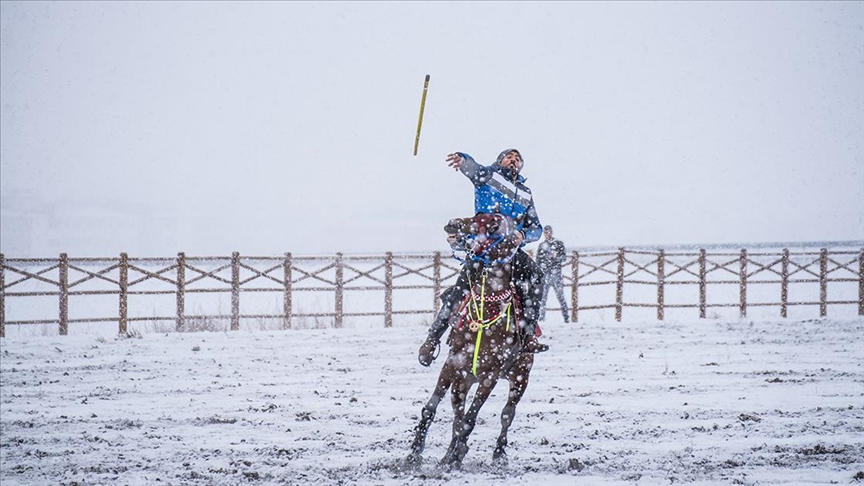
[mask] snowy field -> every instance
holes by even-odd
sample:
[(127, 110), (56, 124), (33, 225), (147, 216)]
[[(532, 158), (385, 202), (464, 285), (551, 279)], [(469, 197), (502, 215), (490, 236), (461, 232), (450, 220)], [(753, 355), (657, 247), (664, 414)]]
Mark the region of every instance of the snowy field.
[(490, 461), (507, 386), (502, 383), (481, 412), (462, 470), (448, 471), (436, 467), (449, 439), (451, 411), (446, 399), (430, 431), (423, 463), (416, 471), (401, 469), (421, 407), (431, 392), (442, 358), (429, 369), (416, 364), (416, 350), (426, 333), (422, 326), (381, 329), (326, 329), (181, 333), (145, 333), (130, 337), (89, 335), (8, 337), (1, 339), (0, 410), (2, 424), (0, 483), (4, 485), (57, 485), (414, 484), (864, 484), (864, 318), (803, 320), (683, 320), (678, 322), (597, 320), (570, 325), (552, 320), (544, 326), (551, 351), (538, 355), (531, 382), (510, 433), (509, 463), (499, 467)]

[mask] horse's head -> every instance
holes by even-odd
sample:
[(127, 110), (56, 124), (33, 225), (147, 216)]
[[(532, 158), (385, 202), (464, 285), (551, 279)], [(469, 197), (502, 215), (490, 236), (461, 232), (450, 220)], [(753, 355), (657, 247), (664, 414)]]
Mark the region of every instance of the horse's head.
[(509, 261), (513, 256), (518, 248), (521, 241), (515, 234), (515, 225), (509, 217), (499, 214), (491, 214), (479, 213), (472, 217), (451, 219), (445, 227), (451, 246), (454, 250), (467, 251), (469, 259), (492, 263), (499, 263)]

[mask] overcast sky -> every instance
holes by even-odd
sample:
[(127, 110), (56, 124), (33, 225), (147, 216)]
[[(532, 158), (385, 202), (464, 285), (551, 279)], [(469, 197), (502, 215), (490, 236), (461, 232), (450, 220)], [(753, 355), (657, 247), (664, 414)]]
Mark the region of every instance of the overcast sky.
[[(541, 221), (552, 226), (568, 246), (839, 240), (864, 240), (864, 2), (517, 2), (256, 2), (1, 2), (0, 143), (1, 251), (12, 256), (147, 254), (262, 254), (446, 250), (442, 228), (448, 219), (473, 213), (471, 183), (445, 165), (445, 154), (459, 149), (488, 165), (504, 147), (520, 148)], [(418, 156), (412, 155), (424, 75), (431, 75)]]

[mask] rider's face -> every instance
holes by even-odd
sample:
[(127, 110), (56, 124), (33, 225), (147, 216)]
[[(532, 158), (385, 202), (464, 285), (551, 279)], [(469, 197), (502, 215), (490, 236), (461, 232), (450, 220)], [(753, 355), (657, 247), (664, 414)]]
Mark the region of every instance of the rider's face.
[(503, 167), (512, 170), (516, 172), (520, 172), (523, 165), (523, 161), (521, 155), (515, 151), (511, 151), (503, 158), (500, 164)]

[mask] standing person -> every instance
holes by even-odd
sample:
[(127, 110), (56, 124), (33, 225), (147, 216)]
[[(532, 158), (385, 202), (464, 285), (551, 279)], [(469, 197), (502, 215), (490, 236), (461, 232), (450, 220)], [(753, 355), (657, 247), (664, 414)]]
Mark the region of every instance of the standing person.
[(565, 246), (562, 241), (554, 239), (552, 226), (546, 225), (544, 229), (545, 240), (539, 245), (537, 255), (537, 263), (542, 270), (545, 277), (541, 301), (539, 316), (539, 321), (545, 321), (546, 304), (550, 287), (554, 287), (557, 299), (558, 299), (565, 322), (569, 323), (569, 309), (564, 295), (561, 266), (567, 261)]
[[(531, 191), (525, 184), (525, 178), (520, 175), (523, 164), (521, 153), (515, 149), (506, 149), (500, 153), (495, 163), (490, 166), (481, 166), (470, 155), (459, 152), (448, 154), (446, 161), (451, 168), (458, 170), (472, 182), (475, 188), (475, 213), (502, 214), (510, 217), (514, 221), (523, 245), (538, 240), (542, 232), (542, 227), (536, 212)], [(534, 353), (546, 351), (549, 346), (538, 342), (535, 335), (543, 283), (543, 273), (532, 259), (520, 248), (512, 259), (513, 281), (522, 304), (524, 323), (520, 323), (524, 333), (523, 350)], [(450, 317), (469, 290), (469, 285), (466, 270), (464, 266), (455, 285), (441, 294), (442, 306), (436, 319), (431, 325), (427, 338), (419, 349), (418, 360), (424, 366), (429, 366), (435, 358), (435, 354), (442, 336), (447, 329)]]

